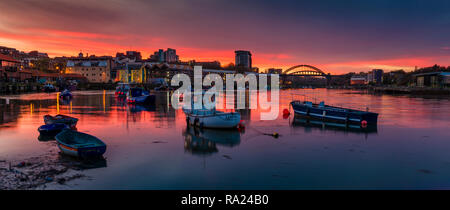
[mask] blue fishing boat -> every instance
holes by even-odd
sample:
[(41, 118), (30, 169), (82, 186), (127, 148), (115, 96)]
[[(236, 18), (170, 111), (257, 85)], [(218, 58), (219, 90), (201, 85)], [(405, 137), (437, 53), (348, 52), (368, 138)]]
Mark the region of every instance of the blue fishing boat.
[(44, 117), (44, 121), (46, 125), (52, 124), (59, 123), (65, 124), (72, 128), (76, 127), (76, 125), (78, 121), (78, 119), (76, 118), (64, 115), (59, 115), (53, 116), (49, 115), (45, 115)]
[(43, 91), (48, 93), (52, 92), (56, 92), (56, 88), (51, 84), (48, 83), (44, 85), (42, 89), (43, 89)]
[(375, 113), (367, 111), (363, 111), (352, 109), (337, 107), (333, 106), (325, 105), (323, 101), (318, 104), (313, 103), (309, 101), (293, 101), (290, 103), (296, 115), (312, 119), (350, 124), (356, 124), (364, 126), (377, 124), (378, 113)]
[(67, 89), (64, 89), (60, 94), (60, 98), (65, 99), (72, 99), (73, 97), (72, 93)]
[(43, 125), (38, 128), (38, 132), (39, 131), (41, 135), (50, 136), (54, 136), (61, 132), (65, 129), (69, 129), (69, 126), (65, 124), (60, 123), (57, 123), (53, 124)]
[(155, 95), (151, 95), (148, 91), (142, 88), (130, 88), (129, 92), (127, 94), (127, 102), (131, 104), (153, 104), (155, 101), (156, 97)]
[(55, 138), (62, 153), (72, 156), (79, 157), (89, 157), (100, 156), (104, 154), (106, 150), (106, 144), (96, 137), (88, 134), (71, 130), (65, 130), (58, 134)]

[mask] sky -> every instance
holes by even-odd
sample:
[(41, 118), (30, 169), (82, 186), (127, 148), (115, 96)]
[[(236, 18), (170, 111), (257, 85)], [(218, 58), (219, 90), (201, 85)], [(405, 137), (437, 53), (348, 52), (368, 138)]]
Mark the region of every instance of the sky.
[(46, 52), (51, 56), (75, 56), (81, 51), (90, 55), (111, 55), (128, 50), (140, 50), (145, 58), (158, 49), (175, 48), (181, 60), (211, 61), (216, 59), (224, 65), (234, 61), (234, 50), (248, 50), (252, 52), (253, 65), (263, 70), (273, 67), (285, 69), (295, 65), (306, 64), (315, 66), (328, 73), (337, 74), (351, 72), (368, 71), (375, 68), (390, 70), (403, 69), (407, 70), (434, 65), (450, 66), (450, 0), (319, 0), (315, 1), (289, 0), (98, 0), (94, 1), (86, 0), (0, 0), (0, 46), (12, 47), (25, 51), (37, 50), (41, 52)]

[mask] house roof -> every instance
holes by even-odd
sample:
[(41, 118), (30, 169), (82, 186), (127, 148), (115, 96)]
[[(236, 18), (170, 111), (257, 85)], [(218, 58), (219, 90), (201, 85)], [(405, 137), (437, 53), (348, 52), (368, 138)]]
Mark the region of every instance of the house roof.
[(20, 61), (17, 60), (7, 55), (1, 54), (0, 55), (0, 61), (6, 61), (19, 63)]

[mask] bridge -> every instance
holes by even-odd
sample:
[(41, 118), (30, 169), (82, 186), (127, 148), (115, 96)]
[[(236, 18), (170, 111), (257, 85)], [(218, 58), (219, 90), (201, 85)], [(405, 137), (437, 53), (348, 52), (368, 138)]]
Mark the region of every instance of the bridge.
[(327, 73), (326, 73), (320, 69), (311, 65), (301, 64), (302, 65), (297, 65), (289, 68), (283, 71), (280, 75), (281, 82), (283, 85), (287, 85), (288, 81), (292, 83), (292, 80), (295, 80), (300, 77), (302, 78), (306, 77), (310, 77), (325, 78), (328, 86), (329, 82), (330, 83), (331, 78), (331, 74)]

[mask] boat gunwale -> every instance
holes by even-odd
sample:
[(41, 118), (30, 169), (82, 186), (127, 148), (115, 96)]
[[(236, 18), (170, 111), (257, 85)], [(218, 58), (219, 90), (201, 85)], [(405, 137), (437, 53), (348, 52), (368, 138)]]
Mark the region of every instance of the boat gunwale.
[(294, 105), (295, 102), (297, 106), (298, 105), (313, 108), (328, 111), (343, 112), (347, 113), (362, 114), (373, 114), (378, 115), (378, 113), (366, 111), (359, 110), (355, 109), (339, 107), (327, 105), (324, 105), (324, 107), (319, 107), (319, 104), (313, 103), (312, 102), (312, 106), (309, 106), (303, 103), (308, 101), (293, 101), (292, 100), (291, 105)]

